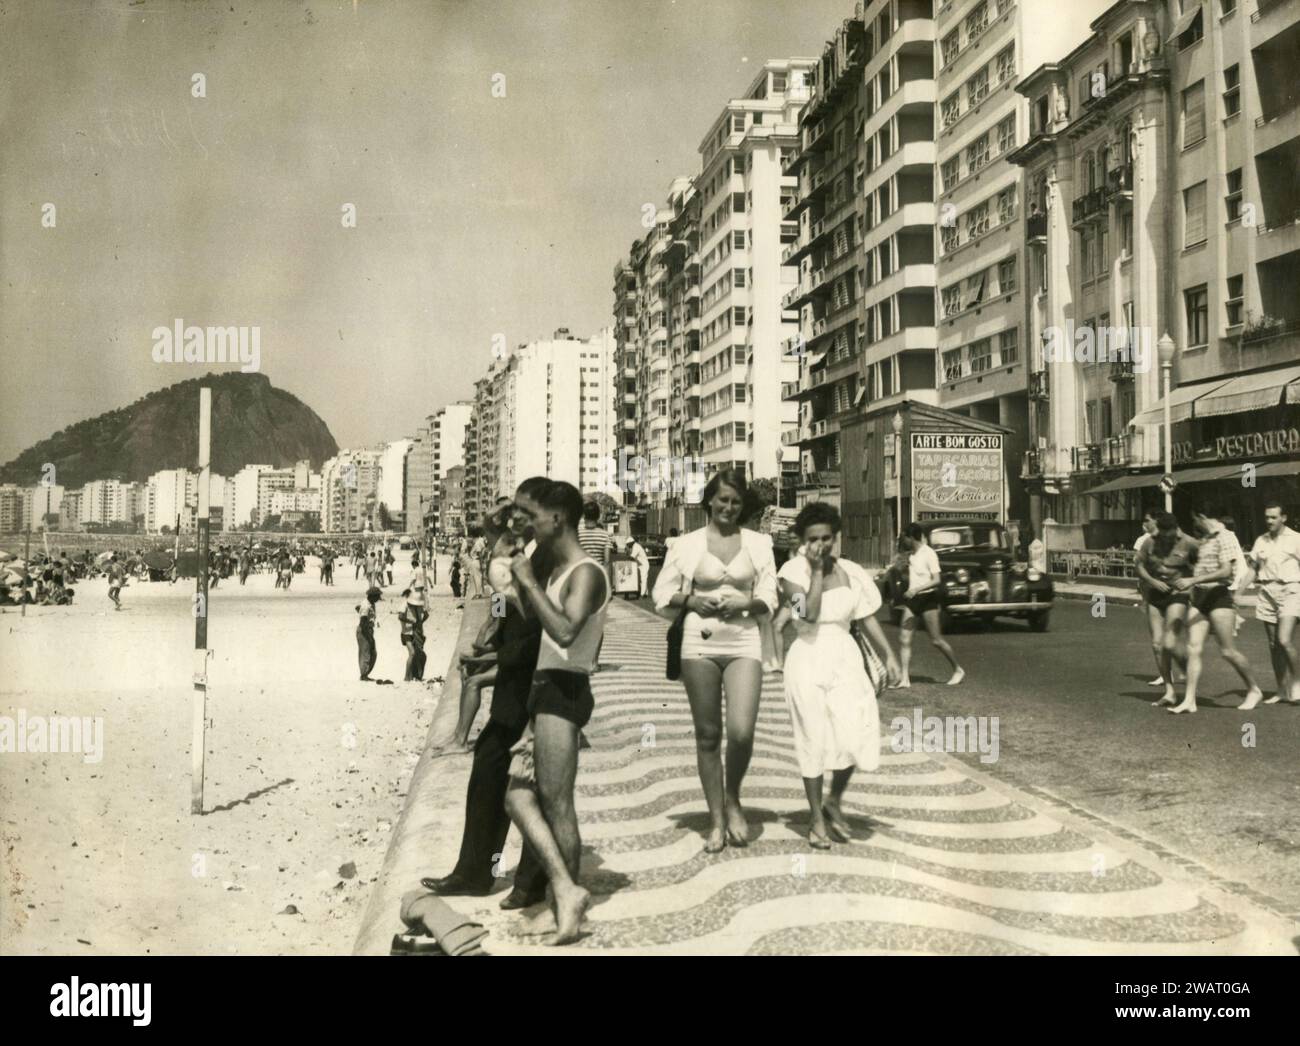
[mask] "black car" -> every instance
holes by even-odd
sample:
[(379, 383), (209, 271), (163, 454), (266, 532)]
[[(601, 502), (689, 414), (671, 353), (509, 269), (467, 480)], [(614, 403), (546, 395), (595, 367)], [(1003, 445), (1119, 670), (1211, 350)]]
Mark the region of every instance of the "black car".
[[(940, 592), (944, 625), (957, 618), (992, 620), (996, 617), (1025, 617), (1034, 632), (1048, 631), (1054, 596), (1054, 588), (1050, 575), (1015, 561), (1004, 528), (998, 523), (957, 519), (921, 521), (927, 541), (938, 557), (942, 572)], [(882, 573), (882, 583), (892, 593), (899, 594), (907, 588), (907, 576), (899, 577), (896, 568), (892, 566)], [(902, 612), (895, 610), (896, 619)]]

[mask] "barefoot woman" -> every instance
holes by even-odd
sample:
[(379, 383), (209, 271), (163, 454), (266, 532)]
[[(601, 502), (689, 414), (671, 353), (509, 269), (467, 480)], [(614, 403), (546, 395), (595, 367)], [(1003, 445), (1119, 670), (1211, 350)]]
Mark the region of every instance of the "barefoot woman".
[[(682, 645), (682, 675), (693, 717), (697, 754), (697, 764), (712, 823), (704, 850), (716, 854), (727, 844), (743, 848), (748, 843), (748, 829), (740, 799), (740, 787), (750, 760), (762, 681), (762, 648), (758, 617), (774, 613), (777, 602), (775, 564), (770, 538), (738, 526), (746, 496), (745, 476), (735, 469), (716, 473), (705, 487), (702, 502), (709, 520), (706, 526), (679, 538), (671, 548), (652, 594), (657, 610), (687, 606)], [(725, 773), (721, 750), (724, 691), (726, 696), (726, 745)]]

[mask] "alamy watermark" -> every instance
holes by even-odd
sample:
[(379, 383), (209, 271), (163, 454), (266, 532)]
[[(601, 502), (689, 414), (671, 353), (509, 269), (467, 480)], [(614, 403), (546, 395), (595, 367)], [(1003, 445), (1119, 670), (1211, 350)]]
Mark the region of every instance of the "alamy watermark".
[(102, 760), (104, 728), (103, 717), (28, 716), (25, 709), (19, 709), (16, 717), (0, 716), (0, 754), (82, 754), (84, 763), (97, 764)]
[(151, 333), (153, 343), (151, 355), (155, 363), (240, 363), (242, 373), (254, 373), (260, 369), (260, 326), (186, 326), (181, 318), (176, 318), (172, 327), (158, 326)]
[(899, 716), (890, 721), (891, 749), (897, 753), (914, 752), (980, 753), (980, 763), (989, 764), (997, 762), (999, 755), (999, 718), (984, 716), (924, 716), (921, 707), (915, 707), (911, 718)]
[(1064, 327), (1052, 326), (1043, 330), (1042, 359), (1044, 364), (1073, 362), (1081, 364), (1109, 363), (1132, 363), (1134, 373), (1145, 374), (1150, 368), (1154, 359), (1151, 332), (1148, 328), (1083, 325), (1077, 326), (1069, 319)]
[(603, 462), (604, 473), (601, 485), (603, 489), (617, 488), (632, 493), (670, 493), (682, 495), (688, 503), (699, 502), (709, 477), (700, 458), (685, 456), (651, 456), (647, 458), (637, 455), (629, 456), (625, 449), (620, 451), (618, 458), (608, 457)]

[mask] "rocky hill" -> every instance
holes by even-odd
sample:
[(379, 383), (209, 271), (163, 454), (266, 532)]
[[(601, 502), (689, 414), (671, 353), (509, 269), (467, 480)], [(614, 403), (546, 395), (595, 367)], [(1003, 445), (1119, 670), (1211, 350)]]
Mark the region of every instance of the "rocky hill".
[(112, 478), (139, 482), (160, 469), (197, 467), (199, 387), (206, 384), (212, 388), (212, 426), (211, 465), (213, 472), (230, 477), (247, 463), (263, 463), (281, 467), (308, 458), (315, 469), (339, 450), (324, 420), (289, 392), (275, 388), (263, 373), (230, 372), (184, 381), (151, 393), (131, 405), (82, 421), (37, 443), (0, 468), (0, 481), (31, 485), (40, 481), (45, 463), (55, 464), (57, 484), (73, 488), (93, 479)]

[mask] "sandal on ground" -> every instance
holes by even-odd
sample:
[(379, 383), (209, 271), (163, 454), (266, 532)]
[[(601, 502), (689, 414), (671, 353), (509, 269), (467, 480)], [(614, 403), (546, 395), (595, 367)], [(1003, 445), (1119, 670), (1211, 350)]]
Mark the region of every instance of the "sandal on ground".
[(814, 831), (809, 830), (808, 841), (811, 847), (818, 850), (829, 850), (832, 846), (830, 839), (824, 835), (819, 835)]

